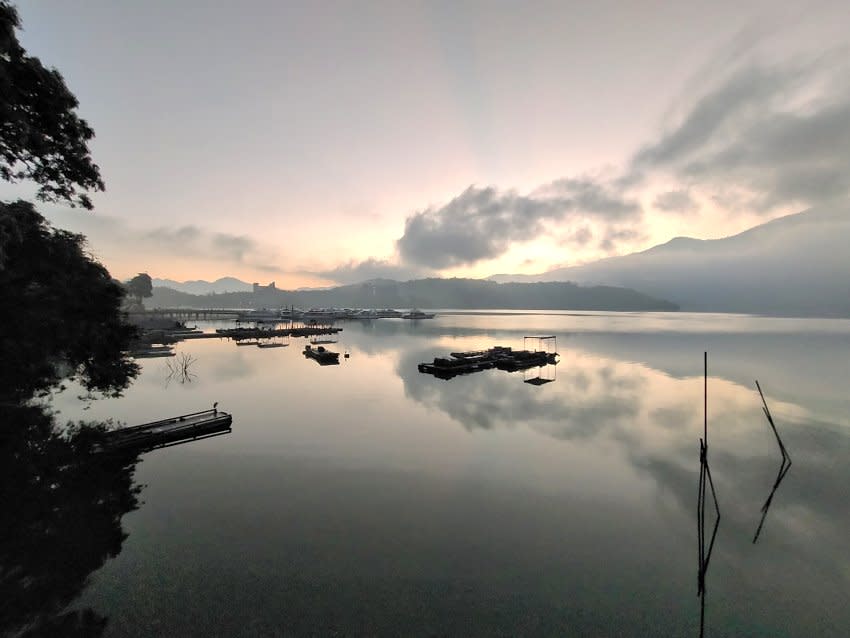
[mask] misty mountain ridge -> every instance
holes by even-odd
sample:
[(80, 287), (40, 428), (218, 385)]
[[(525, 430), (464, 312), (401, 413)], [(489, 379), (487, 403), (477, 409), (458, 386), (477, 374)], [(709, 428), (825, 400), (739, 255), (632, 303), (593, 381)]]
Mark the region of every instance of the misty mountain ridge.
[(678, 303), (682, 310), (813, 316), (850, 316), (850, 216), (844, 208), (832, 207), (810, 210), (778, 218), (729, 237), (705, 240), (686, 237), (679, 237), (637, 253), (608, 258), (578, 266), (560, 268), (536, 275), (495, 275), (490, 279), (501, 282), (570, 281), (587, 285), (611, 285), (631, 288)]
[(153, 297), (144, 301), (147, 307), (249, 308), (294, 306), (304, 308), (316, 307), (413, 308), (594, 310), (653, 311), (677, 310), (675, 304), (621, 287), (601, 286), (583, 287), (569, 282), (511, 283), (500, 284), (489, 280), (432, 278), (402, 282), (382, 279), (321, 290), (266, 290), (259, 292), (240, 292), (194, 295), (165, 287), (154, 287)]
[(236, 278), (227, 276), (223, 277), (211, 282), (204, 280), (193, 280), (181, 282), (170, 279), (153, 278), (152, 282), (154, 287), (165, 287), (185, 293), (197, 295), (201, 295), (217, 293), (238, 292), (252, 291), (252, 284), (243, 281)]

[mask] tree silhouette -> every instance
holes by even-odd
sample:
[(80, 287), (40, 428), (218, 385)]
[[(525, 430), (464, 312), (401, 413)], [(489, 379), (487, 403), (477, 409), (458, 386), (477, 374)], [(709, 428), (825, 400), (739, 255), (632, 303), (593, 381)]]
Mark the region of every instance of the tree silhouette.
[(75, 113), (79, 103), (56, 69), (45, 68), (37, 57), (30, 57), (18, 41), (16, 31), (21, 25), (16, 9), (7, 2), (0, 2), (0, 133), (0, 176), (9, 182), (31, 179), (39, 185), (38, 198), (47, 201), (61, 201), (91, 209), (91, 200), (83, 191), (105, 190), (98, 168), (91, 159), (88, 143), (94, 136), (92, 128)]
[(137, 508), (140, 487), (132, 481), (137, 459), (135, 455), (116, 456), (97, 452), (96, 443), (106, 424), (87, 423), (59, 429), (52, 415), (39, 405), (11, 406), (0, 403), (0, 500), (3, 510), (0, 519), (0, 636), (100, 636), (105, 628), (107, 619), (90, 610), (65, 611), (83, 590), (91, 573), (100, 568), (108, 558), (117, 556), (127, 535), (121, 527), (122, 515)]
[(140, 273), (127, 282), (127, 286), (128, 294), (135, 298), (140, 305), (142, 298), (147, 298), (151, 297), (153, 293), (152, 288), (152, 278), (146, 273)]
[(88, 390), (114, 394), (126, 387), (139, 369), (125, 354), (136, 328), (124, 323), (120, 310), (124, 288), (112, 279), (105, 268), (85, 253), (84, 236), (53, 228), (28, 202), (19, 201), (10, 204), (0, 203), (0, 306), (5, 310), (0, 326), (0, 401), (23, 401), (35, 393), (49, 389), (67, 377), (77, 378)]

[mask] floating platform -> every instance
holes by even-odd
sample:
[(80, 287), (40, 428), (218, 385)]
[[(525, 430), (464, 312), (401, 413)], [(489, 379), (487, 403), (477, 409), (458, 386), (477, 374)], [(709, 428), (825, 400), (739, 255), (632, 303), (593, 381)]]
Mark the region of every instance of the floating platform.
[(217, 329), (215, 333), (204, 333), (214, 337), (222, 337), (236, 339), (254, 339), (289, 336), (298, 337), (304, 337), (320, 335), (335, 334), (341, 331), (343, 328), (323, 327), (299, 327), (269, 330), (258, 328), (243, 328), (239, 328)]
[(171, 346), (167, 345), (149, 345), (151, 346), (137, 348), (129, 351), (128, 355), (136, 359), (141, 358), (175, 357), (175, 353)]
[(212, 409), (112, 431), (106, 433), (102, 445), (104, 450), (122, 450), (143, 451), (187, 441), (223, 434), (231, 430), (232, 416), (228, 413), (218, 410)]
[(510, 347), (502, 346), (496, 346), (490, 349), (464, 352), (454, 352), (450, 354), (451, 358), (435, 358), (432, 363), (420, 363), (417, 368), (420, 372), (430, 374), (442, 379), (450, 379), (456, 376), (473, 373), (494, 368), (511, 372), (549, 365), (558, 364), (558, 353), (539, 350), (514, 350)]

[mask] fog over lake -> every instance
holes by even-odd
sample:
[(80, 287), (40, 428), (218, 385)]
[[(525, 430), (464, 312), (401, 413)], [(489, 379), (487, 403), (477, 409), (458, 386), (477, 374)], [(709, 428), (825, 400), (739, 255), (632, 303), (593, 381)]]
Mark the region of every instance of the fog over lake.
[[(712, 472), (722, 516), (707, 578), (706, 635), (842, 636), (850, 620), (846, 599), (850, 577), (850, 513), (847, 508), (850, 442), (850, 321), (760, 318), (741, 315), (523, 312), (496, 314), (440, 314), (435, 320), (347, 322), (331, 348), (351, 355), (337, 366), (321, 366), (301, 355), (306, 339), (291, 339), (289, 347), (264, 350), (215, 339), (179, 342), (176, 349), (194, 356), (191, 381), (168, 376), (167, 359), (143, 360), (143, 372), (122, 398), (93, 401), (85, 411), (72, 387), (53, 400), (61, 420), (114, 418), (131, 425), (210, 407), (215, 402), (234, 417), (230, 434), (146, 453), (137, 469), (143, 504), (122, 519), (127, 537), (119, 554), (94, 573), (77, 603), (109, 618), (106, 636), (351, 636), (565, 636), (694, 636), (699, 630), (696, 509), (703, 416), (703, 351), (709, 352), (708, 408)], [(559, 365), (511, 373), (493, 369), (445, 381), (417, 371), (417, 364), (454, 351), (522, 345), (524, 335), (557, 335)], [(779, 449), (762, 411), (754, 379), (760, 382), (793, 465), (776, 492), (757, 543), (752, 540), (781, 462)], [(555, 380), (543, 386), (523, 382), (539, 374)]]

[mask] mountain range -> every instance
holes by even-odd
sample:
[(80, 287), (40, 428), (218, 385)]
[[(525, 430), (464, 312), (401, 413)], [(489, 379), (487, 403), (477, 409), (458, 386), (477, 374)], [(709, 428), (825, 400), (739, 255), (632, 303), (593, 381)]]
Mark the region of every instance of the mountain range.
[(556, 269), (537, 275), (495, 275), (492, 280), (502, 282), (570, 281), (586, 285), (604, 285), (623, 286), (674, 302), (686, 311), (731, 312), (794, 316), (850, 316), (850, 214), (838, 207), (806, 211), (775, 219), (733, 236), (709, 240), (679, 237), (644, 251), (605, 259), (583, 265)]
[(233, 277), (223, 277), (214, 281), (196, 280), (181, 282), (169, 279), (152, 278), (153, 287), (163, 287), (194, 295), (202, 295), (218, 293), (240, 292), (252, 291), (252, 284), (245, 282)]
[[(850, 216), (842, 207), (814, 209), (775, 219), (733, 236), (707, 240), (681, 236), (643, 251), (533, 275), (513, 274), (495, 275), (488, 281), (461, 279), (428, 279), (409, 282), (378, 280), (328, 289), (284, 291), (263, 302), (306, 306), (419, 307), (573, 309), (679, 309), (687, 311), (748, 313), (784, 316), (850, 317)], [(241, 308), (255, 305), (251, 284), (226, 276), (213, 282), (199, 281), (177, 282), (167, 279), (154, 279), (154, 298), (147, 303), (161, 306), (182, 305), (235, 304)], [(493, 283), (538, 283), (573, 282), (560, 287), (535, 286), (493, 287)], [(213, 296), (201, 302), (195, 295)]]
[(327, 289), (301, 290), (267, 290), (260, 292), (238, 292), (195, 295), (164, 287), (154, 287), (152, 298), (145, 300), (147, 307), (184, 307), (237, 308), (294, 306), (304, 308), (317, 307), (414, 308), (513, 309), (660, 311), (677, 310), (675, 304), (624, 288), (607, 286), (581, 286), (566, 282), (521, 283), (500, 283), (477, 279), (444, 279), (432, 278), (403, 282), (381, 279)]

